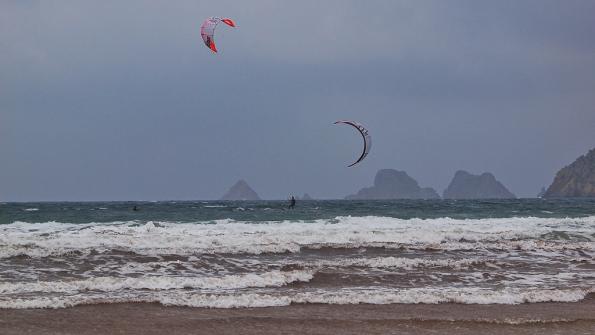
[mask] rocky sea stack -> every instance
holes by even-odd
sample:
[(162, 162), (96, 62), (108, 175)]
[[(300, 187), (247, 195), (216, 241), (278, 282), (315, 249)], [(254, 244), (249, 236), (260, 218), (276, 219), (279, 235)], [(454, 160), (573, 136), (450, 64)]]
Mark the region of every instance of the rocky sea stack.
[(300, 198), (298, 199), (301, 200), (314, 200), (308, 193), (304, 193), (304, 195)]
[(225, 194), (220, 200), (261, 200), (257, 193), (248, 185), (246, 181), (240, 180), (234, 184)]
[(516, 196), (507, 189), (503, 184), (496, 180), (493, 174), (487, 172), (480, 175), (474, 175), (464, 171), (460, 170), (455, 173), (455, 176), (443, 194), (443, 199), (497, 199), (516, 198)]
[(347, 196), (346, 199), (368, 200), (377, 199), (439, 199), (440, 197), (433, 188), (421, 188), (416, 180), (412, 178), (404, 171), (399, 171), (392, 169), (382, 169), (377, 172), (374, 181), (374, 186), (361, 189), (357, 194)]
[(571, 164), (558, 171), (554, 180), (545, 193), (543, 197), (595, 197), (595, 148), (590, 150), (587, 154), (578, 158)]

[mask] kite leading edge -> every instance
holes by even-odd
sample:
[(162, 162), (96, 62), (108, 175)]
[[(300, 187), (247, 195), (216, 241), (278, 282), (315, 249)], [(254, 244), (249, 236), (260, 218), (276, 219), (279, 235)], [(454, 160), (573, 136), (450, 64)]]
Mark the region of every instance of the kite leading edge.
[(232, 27), (236, 27), (235, 22), (231, 19), (228, 18), (210, 17), (203, 22), (201, 26), (201, 35), (206, 46), (210, 49), (215, 53), (217, 53), (217, 50), (214, 39), (215, 29), (220, 21)]
[(370, 151), (372, 143), (371, 138), (369, 134), (367, 129), (362, 125), (354, 121), (344, 120), (340, 120), (333, 123), (336, 124), (346, 124), (351, 126), (355, 128), (361, 134), (364, 141), (363, 151), (359, 158), (353, 163), (347, 167), (351, 167), (360, 162), (367, 156)]

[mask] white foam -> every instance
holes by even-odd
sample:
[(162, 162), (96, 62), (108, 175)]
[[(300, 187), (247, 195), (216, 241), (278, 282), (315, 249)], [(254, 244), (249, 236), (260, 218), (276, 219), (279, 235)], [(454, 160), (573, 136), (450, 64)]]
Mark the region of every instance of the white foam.
[[(102, 251), (116, 249), (150, 255), (162, 254), (235, 253), (261, 254), (267, 253), (297, 252), (304, 248), (343, 247), (350, 248), (375, 246), (384, 247), (430, 248), (446, 250), (493, 249), (510, 250), (556, 250), (577, 249), (589, 251), (595, 250), (595, 216), (578, 218), (511, 218), (460, 220), (447, 218), (433, 219), (400, 219), (384, 217), (338, 217), (331, 220), (266, 222), (262, 223), (237, 222), (232, 220), (216, 220), (208, 224), (190, 223), (154, 222), (143, 224), (134, 221), (125, 222), (74, 224), (51, 222), (33, 224), (21, 222), (0, 226), (0, 257), (8, 257), (21, 254), (36, 257), (88, 250)], [(573, 236), (580, 236), (579, 240), (559, 239), (554, 232), (563, 232)]]
[(459, 270), (460, 269), (467, 268), (474, 265), (487, 264), (494, 265), (497, 263), (479, 259), (462, 259), (458, 260), (452, 259), (438, 259), (416, 258), (390, 257), (375, 257), (373, 258), (350, 258), (334, 260), (321, 260), (307, 265), (318, 267), (343, 267), (352, 266), (378, 268), (388, 268), (411, 269), (421, 267), (446, 267)]
[(595, 288), (587, 289), (543, 290), (532, 290), (522, 291), (510, 289), (498, 290), (493, 290), (474, 288), (416, 288), (400, 290), (374, 289), (345, 289), (334, 291), (289, 292), (285, 294), (255, 293), (218, 294), (206, 293), (198, 293), (191, 291), (163, 291), (133, 294), (128, 293), (109, 297), (105, 296), (64, 295), (59, 297), (43, 297), (8, 299), (0, 299), (0, 308), (61, 308), (84, 304), (133, 302), (158, 302), (165, 305), (172, 306), (204, 307), (209, 308), (228, 308), (286, 306), (294, 303), (305, 304), (407, 304), (433, 304), (448, 303), (471, 304), (513, 304), (547, 302), (576, 302), (585, 298), (587, 294), (595, 292)]
[(121, 290), (144, 290), (199, 289), (237, 289), (253, 287), (279, 287), (295, 282), (307, 282), (313, 278), (313, 271), (303, 271), (297, 270), (285, 272), (274, 271), (258, 274), (229, 275), (221, 277), (168, 277), (164, 276), (132, 278), (106, 277), (98, 277), (80, 280), (65, 281), (0, 283), (0, 294), (20, 294), (37, 292), (42, 293), (75, 293), (89, 291), (113, 292)]
[(291, 297), (287, 296), (281, 296), (266, 294), (244, 293), (234, 295), (212, 294), (183, 294), (159, 296), (154, 298), (154, 300), (164, 305), (169, 306), (203, 307), (204, 308), (233, 308), (256, 307), (289, 306), (293, 301)]
[(386, 290), (369, 290), (345, 292), (318, 292), (314, 294), (298, 294), (292, 302), (301, 303), (346, 304), (357, 304), (361, 303), (374, 304), (392, 304), (396, 303), (407, 304), (415, 304), (422, 303), (427, 304), (450, 303), (473, 304), (512, 304), (546, 302), (574, 302), (584, 299), (587, 294), (593, 291), (580, 289), (566, 290), (531, 290), (523, 291), (508, 289), (499, 291), (477, 288), (462, 288), (458, 289), (440, 288), (427, 289), (423, 288), (414, 288), (393, 292)]

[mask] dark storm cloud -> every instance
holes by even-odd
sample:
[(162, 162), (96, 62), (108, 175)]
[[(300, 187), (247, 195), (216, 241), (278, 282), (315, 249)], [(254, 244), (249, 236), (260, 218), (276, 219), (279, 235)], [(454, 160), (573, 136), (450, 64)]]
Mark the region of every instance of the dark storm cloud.
[[(283, 198), (289, 193), (308, 193), (321, 197), (340, 197), (370, 183), (378, 168), (404, 169), (426, 186), (442, 190), (458, 168), (477, 173), (490, 170), (516, 194), (530, 197), (552, 180), (555, 171), (595, 145), (595, 50), (594, 2), (524, 1), (406, 1), (336, 1), (164, 2), (5, 1), (0, 4), (0, 131), (0, 194), (2, 200), (218, 198), (237, 178), (245, 178), (264, 198)], [(354, 118), (370, 127), (375, 146), (366, 161), (355, 169), (344, 168), (356, 157), (361, 141), (351, 130), (331, 125), (335, 119)], [(198, 29), (203, 18), (222, 14), (236, 19), (239, 28), (219, 27), (217, 34), (220, 55), (211, 55), (201, 42)]]

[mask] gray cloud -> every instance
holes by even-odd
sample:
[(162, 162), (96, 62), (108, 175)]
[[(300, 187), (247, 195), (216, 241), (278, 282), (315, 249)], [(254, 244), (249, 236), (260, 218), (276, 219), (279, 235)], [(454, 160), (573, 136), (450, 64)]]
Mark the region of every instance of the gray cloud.
[[(286, 194), (307, 192), (318, 197), (340, 197), (370, 183), (377, 168), (404, 168), (424, 185), (444, 189), (457, 168), (474, 172), (491, 171), (518, 195), (531, 196), (552, 180), (555, 171), (595, 145), (595, 99), (592, 93), (595, 82), (594, 2), (587, 1), (448, 1), (325, 1), (178, 2), (152, 1), (53, 2), (7, 1), (0, 3), (0, 155), (3, 165), (0, 175), (0, 200), (217, 198), (238, 178), (245, 178), (265, 198), (283, 198)], [(371, 155), (358, 168), (346, 169), (360, 145), (357, 135), (331, 123), (338, 118), (354, 118), (370, 127), (375, 144)], [(221, 54), (212, 56), (202, 44), (198, 30), (203, 17), (225, 14), (238, 22), (237, 30), (221, 26), (216, 35)]]

